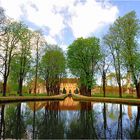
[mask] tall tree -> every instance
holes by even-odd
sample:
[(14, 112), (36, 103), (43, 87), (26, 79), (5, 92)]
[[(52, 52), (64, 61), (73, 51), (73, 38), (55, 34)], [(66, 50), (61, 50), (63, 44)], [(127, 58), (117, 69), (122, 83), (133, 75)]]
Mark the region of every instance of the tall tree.
[(121, 75), (122, 61), (122, 55), (121, 50), (122, 52), (121, 45), (122, 47), (122, 42), (121, 38), (118, 37), (118, 31), (120, 30), (118, 24), (117, 26), (118, 22), (118, 18), (114, 23), (109, 29), (109, 30), (108, 34), (104, 36), (104, 43), (109, 47), (111, 55), (112, 55), (113, 63), (116, 75), (117, 82), (119, 87), (119, 96), (122, 97), (122, 85), (121, 81), (122, 73)]
[(98, 65), (98, 68), (102, 77), (102, 86), (104, 98), (106, 95), (106, 90), (107, 80), (106, 82), (107, 78), (106, 80), (107, 76), (106, 75), (109, 69), (109, 67), (111, 64), (109, 52), (107, 48), (106, 47), (102, 47), (101, 50), (102, 58), (97, 65)]
[(128, 71), (132, 74), (132, 78), (134, 82), (136, 89), (137, 93), (137, 97), (140, 98), (140, 62), (139, 64), (140, 58), (140, 49), (138, 45), (138, 41), (140, 30), (140, 26), (139, 21), (136, 16), (136, 13), (133, 11), (128, 13), (122, 17), (119, 17), (115, 22), (110, 28), (109, 32), (104, 38), (106, 44), (110, 47), (111, 53), (113, 57), (117, 80), (119, 86), (120, 92), (120, 97), (121, 95), (121, 66), (125, 66), (126, 69), (127, 67), (127, 71)]
[(53, 45), (49, 45), (46, 50), (45, 55), (42, 57), (41, 62), (41, 73), (43, 78), (45, 79), (46, 83), (46, 90), (49, 95), (59, 94), (60, 87), (60, 83), (63, 76), (64, 78), (65, 74), (65, 57), (63, 52), (62, 49), (57, 46)]
[(34, 43), (33, 48), (34, 52), (35, 50), (35, 78), (34, 82), (35, 80), (34, 87), (34, 94), (36, 94), (37, 85), (38, 79), (39, 64), (39, 63), (41, 56), (41, 52), (43, 45), (44, 47), (45, 41), (41, 32), (39, 31), (35, 31), (34, 34), (33, 43), (34, 41), (33, 45)]
[(122, 54), (123, 62), (128, 71), (131, 73), (134, 84), (136, 88), (137, 96), (139, 99), (140, 97), (140, 46), (138, 46), (138, 41), (140, 33), (140, 22), (137, 18), (136, 14), (133, 10), (132, 12), (130, 12), (125, 15), (117, 20), (117, 25), (119, 28), (118, 35), (122, 42)]
[(99, 39), (95, 38), (97, 37), (92, 37), (90, 38), (85, 38), (87, 39), (81, 38), (79, 38), (72, 43), (68, 48), (67, 56), (68, 66), (73, 75), (80, 78), (80, 93), (84, 95), (91, 96), (91, 90), (93, 86), (94, 82), (94, 78), (95, 68), (97, 64), (97, 63), (100, 59), (101, 58), (100, 51)]
[[(31, 58), (31, 38), (32, 34), (24, 24), (20, 25), (22, 26), (20, 30), (21, 34), (20, 36), (20, 40), (17, 52), (19, 53), (13, 58), (12, 65), (12, 69), (13, 75), (17, 75), (18, 85), (18, 92), (21, 97), (22, 95), (23, 82), (26, 76), (26, 75), (30, 68)], [(15, 68), (16, 66), (16, 70)]]
[(3, 77), (3, 96), (6, 96), (6, 90), (7, 82), (11, 68), (11, 62), (13, 58), (16, 53), (16, 51), (19, 41), (19, 36), (21, 32), (20, 33), (21, 24), (17, 23), (19, 22), (10, 21), (9, 19), (6, 29), (6, 33), (1, 37), (0, 46), (0, 60), (1, 58), (0, 63), (1, 61), (0, 66), (1, 70), (0, 71)]

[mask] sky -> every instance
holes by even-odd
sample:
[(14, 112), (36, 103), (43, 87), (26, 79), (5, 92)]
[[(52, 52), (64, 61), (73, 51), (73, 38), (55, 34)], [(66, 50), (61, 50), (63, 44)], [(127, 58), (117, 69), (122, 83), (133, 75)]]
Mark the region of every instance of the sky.
[(47, 42), (50, 44), (56, 44), (60, 46), (63, 50), (67, 50), (68, 45), (70, 45), (76, 38), (80, 37), (84, 37), (84, 38), (88, 37), (93, 36), (100, 38), (106, 34), (110, 25), (120, 16), (122, 16), (131, 11), (135, 10), (138, 18), (140, 19), (140, 0), (0, 0), (0, 6), (4, 8), (7, 16), (14, 19), (19, 21), (23, 21), (32, 30), (42, 30)]

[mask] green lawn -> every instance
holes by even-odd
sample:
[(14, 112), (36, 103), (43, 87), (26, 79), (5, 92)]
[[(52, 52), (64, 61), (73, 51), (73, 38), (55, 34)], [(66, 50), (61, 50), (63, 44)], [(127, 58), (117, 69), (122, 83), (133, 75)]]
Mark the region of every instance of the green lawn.
[(25, 101), (32, 101), (47, 100), (63, 100), (68, 96), (65, 94), (51, 96), (47, 96), (43, 94), (42, 96), (42, 94), (40, 95), (35, 96), (35, 95), (30, 94), (30, 97), (29, 95), (23, 96), (10, 96), (2, 97), (1, 95), (0, 99), (0, 103), (5, 102), (10, 102)]
[[(49, 96), (45, 93), (38, 94), (34, 95), (36, 94), (23, 93), (23, 96)], [(19, 96), (19, 94), (15, 93), (6, 93), (6, 97)], [(3, 97), (3, 95), (4, 94), (0, 93), (0, 97)]]
[[(123, 93), (122, 96), (124, 98), (136, 98), (136, 95), (132, 94)], [(117, 92), (117, 94), (107, 93), (106, 92), (106, 97), (115, 98), (120, 98), (118, 94)], [(94, 93), (96, 94), (92, 94), (92, 97), (104, 97), (103, 93)]]
[(110, 97), (96, 96), (91, 96), (91, 97), (79, 95), (74, 95), (72, 96), (74, 100), (79, 101), (84, 101), (97, 102), (101, 102), (116, 103), (128, 104), (135, 105), (140, 105), (140, 99), (138, 99), (135, 97), (131, 98), (125, 97), (121, 98), (112, 96)]

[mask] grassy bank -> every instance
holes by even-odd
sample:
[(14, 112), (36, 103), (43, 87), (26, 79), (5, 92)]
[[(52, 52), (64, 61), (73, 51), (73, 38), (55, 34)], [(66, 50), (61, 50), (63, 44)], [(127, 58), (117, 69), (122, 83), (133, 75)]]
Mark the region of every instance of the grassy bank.
[(32, 96), (34, 95), (26, 96), (14, 96), (0, 97), (0, 103), (8, 102), (12, 102), (25, 101), (33, 101), (48, 100), (62, 100), (66, 98), (68, 96), (63, 94), (62, 95), (48, 96), (42, 96), (44, 95), (40, 96), (42, 95), (38, 96)]
[(132, 98), (120, 98), (116, 97), (118, 98), (110, 97), (90, 97), (79, 95), (72, 95), (72, 98), (77, 101), (87, 101), (100, 102), (115, 103), (129, 104), (134, 105), (140, 105), (140, 99)]
[[(122, 93), (122, 97), (125, 98), (136, 98), (136, 94), (132, 94)], [(106, 97), (113, 98), (120, 98), (118, 93), (116, 94), (110, 93), (106, 93)], [(104, 97), (103, 93), (95, 93), (91, 95), (93, 96), (91, 97)]]

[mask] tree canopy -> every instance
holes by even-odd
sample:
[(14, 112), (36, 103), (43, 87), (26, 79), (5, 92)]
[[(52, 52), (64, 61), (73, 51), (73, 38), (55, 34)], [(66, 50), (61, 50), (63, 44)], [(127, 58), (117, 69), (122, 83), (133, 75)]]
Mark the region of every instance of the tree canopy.
[(91, 95), (91, 88), (93, 87), (94, 79), (95, 70), (97, 62), (100, 60), (101, 56), (100, 52), (100, 48), (99, 39), (95, 37), (90, 37), (90, 38), (83, 39), (85, 38), (79, 38), (72, 43), (68, 48), (67, 56), (68, 66), (73, 75), (80, 78), (80, 86), (81, 90), (80, 92), (85, 95)]

